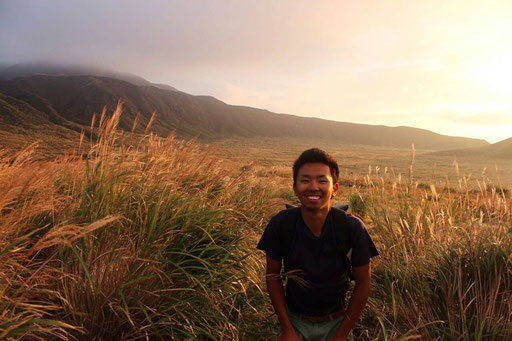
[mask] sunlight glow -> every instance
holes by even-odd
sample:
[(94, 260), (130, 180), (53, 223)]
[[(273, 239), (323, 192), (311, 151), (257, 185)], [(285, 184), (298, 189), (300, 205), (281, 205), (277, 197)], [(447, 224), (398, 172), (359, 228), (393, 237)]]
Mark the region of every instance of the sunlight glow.
[(471, 73), (470, 77), (481, 82), (485, 85), (490, 86), (496, 90), (503, 92), (512, 92), (512, 53), (508, 55), (503, 55), (497, 58), (486, 61), (486, 63)]
[(512, 0), (346, 1), (229, 1), (220, 3), (213, 1), (173, 1), (157, 0), (155, 6), (141, 6), (137, 0), (123, 0), (123, 12), (118, 10), (120, 1), (91, 0), (79, 5), (70, 2), (49, 0), (43, 2), (3, 1), (0, 12), (1, 51), (0, 62), (36, 59), (93, 64), (136, 74), (154, 82), (169, 84), (187, 93), (213, 96), (227, 103), (267, 109), (275, 112), (365, 124), (408, 125), (443, 132), (453, 126), (454, 133), (462, 133), (491, 140), (509, 138), (512, 134), (502, 129), (512, 124)]

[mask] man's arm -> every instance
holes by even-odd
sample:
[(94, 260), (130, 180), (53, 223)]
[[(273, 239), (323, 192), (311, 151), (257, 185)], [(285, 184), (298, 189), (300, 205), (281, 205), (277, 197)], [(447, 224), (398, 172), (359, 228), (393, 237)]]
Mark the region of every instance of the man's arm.
[(370, 262), (366, 265), (352, 268), (352, 272), (355, 280), (355, 286), (351, 296), (349, 304), (342, 321), (337, 331), (332, 339), (333, 341), (346, 340), (349, 333), (357, 320), (360, 316), (366, 304), (367, 299), (369, 295), (370, 289), (371, 267)]
[(266, 260), (267, 265), (266, 272), (266, 279), (267, 289), (270, 296), (273, 307), (280, 323), (281, 331), (278, 336), (278, 340), (300, 340), (292, 326), (289, 319), (286, 306), (284, 288), (280, 275), (281, 267), (281, 261), (275, 260), (267, 255)]

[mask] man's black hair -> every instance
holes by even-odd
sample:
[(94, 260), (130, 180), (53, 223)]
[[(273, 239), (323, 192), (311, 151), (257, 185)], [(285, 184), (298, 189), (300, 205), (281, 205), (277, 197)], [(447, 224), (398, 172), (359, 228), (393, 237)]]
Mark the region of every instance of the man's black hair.
[(313, 148), (305, 151), (300, 155), (294, 163), (293, 168), (293, 186), (295, 186), (299, 169), (306, 163), (321, 163), (326, 165), (329, 167), (331, 175), (333, 179), (333, 183), (337, 183), (339, 176), (339, 168), (337, 163), (333, 157), (329, 154), (322, 150), (318, 148)]

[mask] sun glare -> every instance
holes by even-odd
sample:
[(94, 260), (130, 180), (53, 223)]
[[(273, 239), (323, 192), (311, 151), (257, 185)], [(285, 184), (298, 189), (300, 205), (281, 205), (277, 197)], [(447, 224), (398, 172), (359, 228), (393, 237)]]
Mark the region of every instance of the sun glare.
[(508, 92), (512, 91), (511, 83), (512, 77), (512, 54), (504, 55), (488, 60), (470, 74), (473, 79), (480, 82), (484, 85), (489, 86), (496, 90), (503, 92)]

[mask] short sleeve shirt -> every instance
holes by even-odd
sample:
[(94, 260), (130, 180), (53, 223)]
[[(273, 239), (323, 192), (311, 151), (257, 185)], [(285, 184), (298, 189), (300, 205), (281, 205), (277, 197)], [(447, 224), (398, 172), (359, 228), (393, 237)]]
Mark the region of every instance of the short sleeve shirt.
[[(279, 230), (281, 226), (281, 219), (272, 218), (266, 228), (256, 248), (266, 252), (269, 257), (276, 260), (284, 259), (284, 272), (296, 270), (288, 279), (286, 286), (286, 302), (289, 309), (295, 313), (311, 316), (320, 316), (340, 310), (344, 304), (343, 300), (348, 287), (348, 280), (345, 267), (341, 258), (337, 251), (334, 228), (332, 209), (326, 218), (320, 236), (315, 236), (304, 222), (301, 215), (297, 221), (297, 225), (293, 232), (294, 234), (288, 255), (283, 255), (282, 245), (280, 245)], [(351, 251), (351, 263), (353, 267), (362, 266), (368, 264), (371, 258), (378, 254), (374, 244), (361, 221), (352, 215), (347, 214)]]

